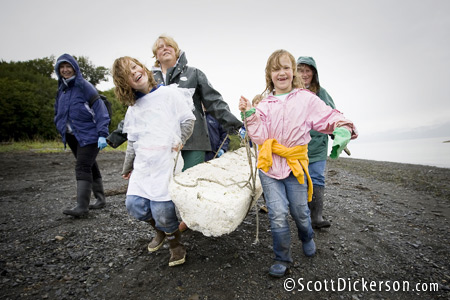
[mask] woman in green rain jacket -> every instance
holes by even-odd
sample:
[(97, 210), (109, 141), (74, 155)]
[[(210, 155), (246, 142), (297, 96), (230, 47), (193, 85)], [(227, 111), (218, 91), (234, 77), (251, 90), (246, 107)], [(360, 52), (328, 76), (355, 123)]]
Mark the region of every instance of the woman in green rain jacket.
[[(311, 140), (308, 146), (309, 167), (308, 168), (313, 184), (313, 196), (312, 201), (308, 203), (311, 211), (311, 220), (313, 229), (330, 227), (330, 222), (324, 219), (322, 215), (325, 183), (325, 174), (328, 146), (328, 135), (312, 130), (310, 130)], [(307, 89), (314, 93), (330, 107), (335, 108), (333, 100), (326, 90), (320, 86), (317, 68), (315, 60), (311, 57), (302, 56), (297, 59), (297, 70)]]

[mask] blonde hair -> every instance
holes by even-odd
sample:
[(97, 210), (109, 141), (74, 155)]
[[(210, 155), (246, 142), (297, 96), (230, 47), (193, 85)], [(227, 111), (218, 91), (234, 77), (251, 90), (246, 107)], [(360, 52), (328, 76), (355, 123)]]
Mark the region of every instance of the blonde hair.
[(154, 66), (159, 67), (161, 66), (159, 61), (157, 60), (156, 55), (158, 47), (158, 42), (161, 40), (163, 40), (166, 45), (171, 47), (174, 48), (177, 60), (179, 58), (181, 50), (180, 49), (176, 41), (171, 37), (164, 35), (160, 35), (156, 40), (152, 46), (153, 58), (156, 58)]
[(257, 94), (252, 100), (252, 106), (255, 107), (260, 103), (263, 98), (264, 100), (264, 98), (263, 94)]
[(136, 59), (128, 56), (124, 56), (116, 59), (113, 64), (112, 69), (112, 74), (113, 80), (115, 87), (114, 91), (116, 96), (121, 103), (125, 105), (131, 106), (135, 104), (136, 100), (135, 96), (135, 92), (132, 88), (129, 83), (129, 79), (131, 74), (129, 66), (130, 62), (134, 62), (138, 66), (142, 67), (147, 74), (148, 77), (149, 89), (153, 88), (157, 86), (156, 82), (151, 71), (146, 68), (143, 64)]
[(293, 72), (292, 88), (305, 88), (304, 83), (300, 79), (297, 72), (297, 66), (296, 61), (292, 54), (285, 50), (281, 49), (272, 53), (267, 62), (265, 70), (266, 88), (264, 92), (271, 93), (275, 88), (271, 75), (272, 71), (276, 70), (281, 68), (280, 60), (282, 56), (287, 56), (291, 63), (291, 65)]

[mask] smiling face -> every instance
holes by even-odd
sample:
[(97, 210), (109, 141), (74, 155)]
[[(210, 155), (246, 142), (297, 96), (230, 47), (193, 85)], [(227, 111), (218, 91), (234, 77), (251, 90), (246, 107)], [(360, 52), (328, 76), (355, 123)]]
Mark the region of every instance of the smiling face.
[(274, 94), (276, 95), (288, 93), (293, 89), (292, 80), (293, 82), (293, 74), (294, 72), (292, 68), (292, 63), (287, 55), (282, 55), (279, 59), (278, 64), (274, 65), (271, 72), (271, 77), (275, 90)]
[(128, 60), (129, 75), (128, 82), (132, 88), (133, 89), (142, 93), (146, 94), (148, 93), (150, 89), (148, 76), (144, 69), (140, 66), (131, 60)]
[(309, 88), (313, 79), (314, 75), (314, 73), (310, 66), (309, 66), (305, 64), (299, 64), (297, 68), (297, 70), (303, 82), (307, 88)]
[(68, 79), (75, 75), (75, 72), (71, 64), (67, 62), (62, 62), (61, 64), (60, 62), (59, 69), (60, 74), (64, 79)]
[(156, 59), (160, 62), (161, 66), (166, 69), (172, 67), (176, 64), (177, 58), (175, 49), (167, 43), (162, 39), (159, 39), (157, 43), (156, 51), (155, 55)]

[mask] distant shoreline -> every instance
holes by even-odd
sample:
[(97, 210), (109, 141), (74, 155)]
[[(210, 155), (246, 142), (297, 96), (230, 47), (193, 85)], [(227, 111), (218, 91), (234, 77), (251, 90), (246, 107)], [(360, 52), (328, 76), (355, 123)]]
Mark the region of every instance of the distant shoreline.
[[(380, 164), (388, 164), (395, 165), (397, 166), (395, 167), (400, 167), (396, 165), (413, 166), (419, 168), (436, 168), (440, 169), (449, 170), (450, 172), (450, 165), (449, 167), (445, 167), (426, 164), (422, 164), (405, 162), (400, 162), (384, 160), (368, 159), (365, 158), (347, 157), (345, 155), (341, 155), (338, 160), (344, 159), (345, 160), (364, 161), (369, 163)], [(332, 159), (328, 158), (328, 161), (333, 161)], [(390, 166), (386, 166), (387, 169)]]
[(344, 157), (337, 160), (328, 159), (327, 164), (327, 169), (334, 168), (343, 169), (356, 178), (360, 176), (366, 177), (375, 180), (388, 183), (394, 183), (411, 190), (432, 192), (438, 195), (445, 195), (446, 199), (450, 199), (450, 168), (443, 168), (439, 167), (414, 164), (380, 161)]
[[(407, 139), (383, 141), (376, 140), (370, 141), (361, 141), (357, 139), (350, 142), (349, 147), (352, 153), (352, 158), (366, 159), (378, 161), (388, 161), (401, 163), (427, 165), (428, 166), (434, 166), (442, 168), (450, 168), (450, 141), (448, 136), (443, 136), (439, 137), (434, 137), (419, 139)], [(347, 157), (344, 153), (340, 157)]]

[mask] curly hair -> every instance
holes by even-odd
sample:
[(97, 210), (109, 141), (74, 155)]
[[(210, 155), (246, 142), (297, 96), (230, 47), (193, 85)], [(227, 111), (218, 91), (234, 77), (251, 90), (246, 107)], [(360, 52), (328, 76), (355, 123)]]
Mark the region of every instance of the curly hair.
[(156, 40), (152, 46), (153, 58), (156, 58), (154, 66), (156, 67), (160, 67), (161, 66), (159, 61), (157, 60), (156, 56), (157, 51), (160, 39), (161, 40), (163, 40), (166, 45), (172, 47), (175, 51), (175, 53), (178, 60), (181, 51), (176, 41), (171, 37), (164, 35), (160, 35)]
[(265, 70), (266, 88), (264, 92), (271, 93), (275, 88), (271, 75), (272, 71), (276, 70), (281, 68), (280, 58), (286, 55), (291, 62), (291, 66), (293, 71), (293, 75), (292, 86), (294, 88), (305, 88), (305, 87), (302, 81), (299, 77), (297, 71), (297, 66), (296, 61), (292, 54), (287, 51), (283, 49), (281, 49), (272, 53), (267, 62)]
[(112, 69), (112, 74), (113, 80), (115, 87), (114, 91), (116, 96), (121, 103), (125, 105), (130, 106), (134, 105), (136, 101), (135, 92), (130, 85), (129, 81), (131, 74), (129, 65), (131, 61), (137, 65), (143, 68), (146, 73), (147, 73), (149, 86), (149, 90), (157, 86), (157, 84), (153, 76), (152, 72), (148, 69), (140, 62), (136, 59), (128, 56), (124, 56), (116, 59), (113, 64)]

